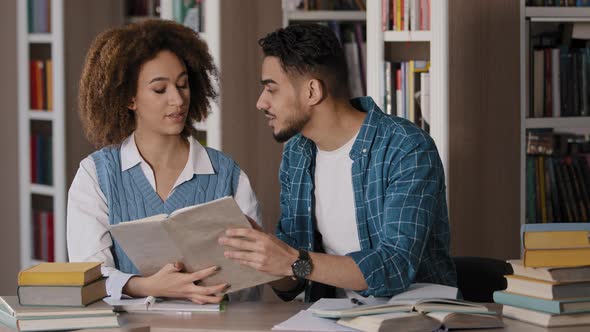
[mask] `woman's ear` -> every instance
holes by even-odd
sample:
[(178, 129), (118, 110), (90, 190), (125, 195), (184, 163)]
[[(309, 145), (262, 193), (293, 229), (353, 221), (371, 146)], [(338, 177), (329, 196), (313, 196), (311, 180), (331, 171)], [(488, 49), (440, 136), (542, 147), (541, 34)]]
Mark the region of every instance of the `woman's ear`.
[(136, 109), (136, 107), (135, 98), (132, 98), (132, 99), (128, 106), (128, 109), (135, 111)]

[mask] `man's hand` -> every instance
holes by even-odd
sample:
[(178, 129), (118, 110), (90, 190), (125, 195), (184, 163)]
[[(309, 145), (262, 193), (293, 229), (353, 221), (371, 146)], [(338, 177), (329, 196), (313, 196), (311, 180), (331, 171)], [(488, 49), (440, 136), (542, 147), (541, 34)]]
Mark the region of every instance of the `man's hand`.
[(298, 251), (284, 243), (275, 236), (264, 232), (256, 223), (251, 220), (250, 221), (254, 229), (242, 228), (233, 228), (226, 230), (225, 234), (218, 239), (219, 244), (229, 247), (225, 252), (225, 257), (236, 261), (241, 264), (252, 267), (257, 270), (277, 276), (292, 276), (291, 264), (295, 262), (299, 255)]

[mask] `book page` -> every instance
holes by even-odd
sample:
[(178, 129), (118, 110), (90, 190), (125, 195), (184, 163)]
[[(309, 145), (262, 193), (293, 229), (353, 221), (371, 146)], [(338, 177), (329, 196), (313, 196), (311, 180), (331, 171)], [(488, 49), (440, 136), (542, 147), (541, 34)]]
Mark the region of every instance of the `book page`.
[(232, 286), (225, 292), (230, 293), (269, 282), (279, 278), (255, 270), (249, 267), (244, 266), (224, 257), (225, 248), (218, 244), (217, 240), (226, 229), (232, 227), (251, 227), (248, 221), (233, 198), (226, 197), (203, 204), (181, 209), (173, 213), (165, 220), (157, 222), (122, 223), (111, 227), (111, 232), (115, 238), (142, 274), (148, 276), (156, 272), (165, 264), (177, 261), (184, 263), (187, 272), (194, 272), (214, 265), (221, 267), (221, 271), (202, 281), (198, 285), (207, 286), (228, 283)]
[(110, 227), (110, 231), (114, 238), (141, 273), (144, 276), (149, 276), (160, 270), (164, 265), (178, 261), (185, 261), (182, 253), (168, 233), (164, 226), (167, 219), (157, 220), (152, 219), (145, 222), (124, 222)]
[(184, 263), (188, 272), (197, 271), (215, 265), (221, 268), (219, 272), (198, 284), (205, 286), (227, 283), (231, 285), (227, 293), (233, 292), (279, 279), (279, 278), (242, 265), (224, 257), (224, 252), (226, 248), (218, 244), (218, 238), (229, 228), (236, 227), (251, 228), (250, 224), (233, 198), (227, 197), (193, 207), (192, 209), (186, 209), (169, 217), (169, 222), (165, 224), (165, 228), (179, 249), (184, 255)]

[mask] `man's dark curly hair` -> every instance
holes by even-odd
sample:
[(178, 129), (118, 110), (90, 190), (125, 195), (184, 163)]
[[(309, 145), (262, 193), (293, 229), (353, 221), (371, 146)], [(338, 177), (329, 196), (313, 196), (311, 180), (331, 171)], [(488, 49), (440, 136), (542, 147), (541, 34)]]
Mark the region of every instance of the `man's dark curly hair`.
[(282, 69), (289, 75), (311, 75), (321, 80), (331, 95), (338, 98), (349, 98), (348, 84), (348, 72), (344, 53), (341, 45), (336, 36), (329, 27), (317, 24), (295, 24), (270, 33), (258, 41), (265, 56), (277, 57), (280, 61)]
[(149, 20), (144, 22), (109, 29), (98, 35), (91, 45), (86, 57), (80, 82), (79, 113), (88, 140), (98, 148), (114, 144), (119, 144), (135, 130), (136, 122), (135, 113), (128, 108), (137, 91), (137, 86), (140, 69), (144, 63), (155, 58), (159, 52), (166, 50), (173, 52), (186, 66), (190, 91), (190, 103), (185, 127), (181, 133), (182, 137), (196, 136), (197, 132), (192, 123), (207, 118), (210, 107), (210, 101), (218, 98), (214, 85), (218, 78), (218, 71), (208, 50), (206, 43), (191, 29), (175, 22), (163, 20)]

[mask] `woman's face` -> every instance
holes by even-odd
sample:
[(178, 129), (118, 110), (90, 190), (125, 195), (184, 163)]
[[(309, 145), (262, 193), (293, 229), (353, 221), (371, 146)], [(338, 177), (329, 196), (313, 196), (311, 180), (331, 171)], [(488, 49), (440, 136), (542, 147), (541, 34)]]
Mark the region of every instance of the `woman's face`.
[(181, 133), (186, 121), (190, 100), (190, 90), (187, 71), (183, 62), (172, 52), (165, 50), (158, 53), (155, 58), (144, 63), (141, 67), (138, 78), (137, 92), (129, 107), (136, 114), (136, 131), (143, 135), (149, 134), (162, 135), (177, 135)]

